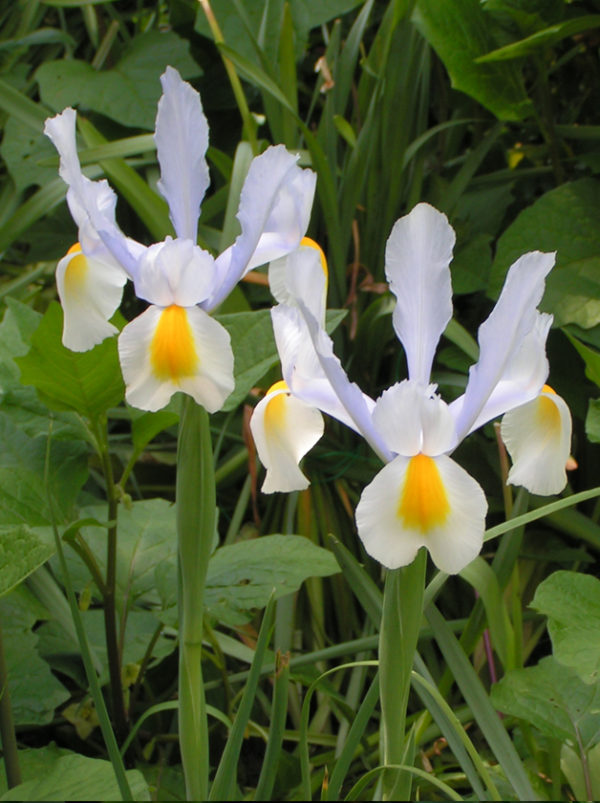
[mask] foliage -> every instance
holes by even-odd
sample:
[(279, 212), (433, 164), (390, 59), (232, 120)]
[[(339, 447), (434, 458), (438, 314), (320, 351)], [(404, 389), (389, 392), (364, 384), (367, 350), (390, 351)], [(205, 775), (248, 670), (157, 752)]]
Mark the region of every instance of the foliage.
[[(330, 326), (348, 373), (373, 397), (407, 372), (395, 337), (383, 267), (386, 240), (395, 220), (423, 199), (445, 212), (458, 233), (452, 280), (458, 302), (435, 362), (433, 378), (448, 399), (460, 395), (477, 346), (474, 338), (514, 258), (531, 248), (558, 252), (542, 307), (555, 316), (549, 343), (550, 381), (573, 410), (575, 471), (571, 471), (563, 509), (544, 510), (542, 499), (507, 493), (492, 425), (461, 446), (461, 463), (482, 482), (490, 505), (485, 553), (456, 578), (427, 570), (424, 623), (411, 622), (418, 648), (409, 696), (402, 795), (416, 799), (594, 799), (600, 796), (597, 641), (600, 591), (594, 572), (600, 542), (599, 507), (585, 490), (598, 486), (600, 353), (600, 72), (598, 58), (600, 11), (596, 0), (330, 0), (326, 2), (151, 0), (28, 0), (0, 10), (0, 227), (2, 320), (0, 327), (0, 609), (23, 784), (2, 793), (10, 799), (89, 799), (118, 799), (114, 755), (99, 734), (97, 711), (67, 599), (72, 583), (94, 670), (108, 697), (114, 673), (105, 634), (107, 543), (116, 532), (116, 645), (125, 720), (113, 719), (135, 799), (184, 798), (175, 722), (176, 599), (175, 482), (177, 398), (160, 413), (142, 413), (126, 405), (114, 338), (81, 355), (63, 348), (53, 269), (75, 238), (54, 150), (42, 133), (44, 119), (72, 103), (79, 108), (80, 157), (90, 178), (107, 177), (119, 193), (118, 219), (124, 230), (146, 244), (172, 233), (165, 203), (156, 188), (158, 168), (151, 134), (163, 68), (171, 63), (199, 90), (211, 129), (210, 162), (212, 183), (199, 224), (200, 243), (217, 252), (232, 242), (239, 228), (234, 214), (250, 159), (270, 142), (282, 142), (317, 172), (317, 199), (309, 233), (328, 253)], [(289, 496), (260, 496), (261, 473), (247, 426), (247, 410), (279, 376), (268, 308), (272, 300), (261, 268), (233, 292), (218, 314), (234, 341), (236, 387), (224, 410), (211, 418), (219, 514), (207, 580), (203, 664), (210, 728), (213, 799), (377, 798), (381, 776), (376, 648), (382, 613), (381, 570), (358, 546), (353, 515), (360, 492), (379, 466), (353, 434), (330, 422), (325, 437), (303, 463), (312, 486)], [(123, 313), (129, 320), (139, 312), (137, 300), (126, 294)], [(495, 527), (528, 511), (534, 515), (506, 527), (501, 537)], [(63, 574), (53, 532), (65, 551), (68, 580)]]

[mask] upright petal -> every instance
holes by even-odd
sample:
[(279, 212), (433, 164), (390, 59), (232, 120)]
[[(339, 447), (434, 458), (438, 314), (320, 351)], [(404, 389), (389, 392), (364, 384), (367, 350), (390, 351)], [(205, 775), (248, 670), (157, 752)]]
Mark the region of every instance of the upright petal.
[(535, 251), (523, 255), (509, 269), (500, 297), (488, 318), (479, 328), (478, 336), (480, 355), (478, 362), (471, 367), (467, 387), (457, 419), (457, 432), (459, 439), (463, 438), (472, 428), (492, 393), (508, 369), (510, 363), (518, 353), (524, 339), (538, 324), (537, 306), (540, 302), (544, 291), (546, 276), (554, 265), (555, 254)]
[(267, 394), (255, 407), (250, 423), (252, 433), (260, 459), (266, 470), (266, 476), (261, 490), (265, 493), (279, 492), (288, 492), (305, 489), (310, 483), (298, 466), (299, 462), (323, 435), (324, 425), (321, 413), (290, 394), (285, 382), (278, 382), (270, 388)]
[(571, 418), (568, 406), (547, 384), (540, 395), (531, 401), (508, 412), (502, 419), (501, 430), (502, 438), (511, 456), (513, 463), (508, 476), (508, 483), (523, 486), (532, 493), (543, 495), (557, 494), (565, 487), (567, 480), (565, 468), (570, 453), (571, 439)]
[(309, 238), (304, 237), (298, 248), (289, 254), (271, 262), (269, 266), (269, 283), (271, 292), (278, 302), (290, 306), (296, 306), (298, 298), (302, 300), (321, 326), (325, 327), (326, 300), (328, 281), (328, 269), (325, 256), (319, 245)]
[(293, 156), (282, 146), (271, 146), (251, 163), (241, 194), (238, 216), (242, 230), (233, 245), (216, 258), (219, 274), (218, 285), (206, 308), (211, 309), (219, 305), (248, 270), (276, 259), (294, 250), (300, 242), (308, 226), (315, 187), (316, 177), (313, 171), (300, 169), (297, 165), (297, 156)]
[(75, 133), (76, 113), (72, 108), (67, 108), (61, 114), (46, 120), (44, 132), (52, 141), (60, 156), (59, 174), (68, 186), (67, 201), (72, 215), (80, 230), (80, 240), (85, 253), (120, 267), (132, 278), (135, 276), (138, 258), (143, 249), (141, 245), (125, 237), (116, 224), (115, 217), (116, 196), (106, 181), (92, 181), (83, 175), (78, 158)]
[(450, 574), (458, 573), (479, 554), (483, 541), (487, 503), (482, 489), (472, 477), (450, 458), (444, 455), (434, 458), (420, 454), (409, 458), (399, 456), (381, 470), (364, 490), (356, 510), (358, 533), (368, 553), (387, 568), (394, 569), (411, 563), (419, 548), (425, 545), (438, 568)]
[(173, 305), (166, 308), (152, 306), (126, 326), (119, 337), (119, 353), (123, 375), (126, 385), (126, 399), (133, 406), (146, 410), (155, 411), (165, 406), (175, 392), (181, 391), (191, 396), (211, 414), (221, 408), (234, 387), (233, 356), (228, 332), (215, 320), (198, 307), (185, 308)]
[[(489, 421), (537, 397), (548, 375), (549, 368), (545, 350), (546, 339), (552, 322), (552, 315), (535, 311), (534, 327), (524, 337), (514, 355), (507, 363), (504, 371), (478, 415), (471, 425), (469, 432), (474, 431)], [(450, 404), (450, 408), (456, 420), (460, 419), (465, 399), (464, 394)]]
[(204, 115), (199, 94), (186, 82), (182, 80), (177, 70), (169, 66), (161, 77), (163, 93), (158, 105), (154, 138), (157, 146), (157, 154), (161, 169), (161, 176), (158, 187), (169, 206), (171, 220), (178, 237), (197, 241), (197, 225), (201, 204), (210, 180), (205, 155), (208, 145), (208, 125)]
[(449, 266), (455, 241), (454, 232), (445, 215), (426, 203), (420, 203), (407, 215), (395, 223), (386, 246), (386, 275), (391, 289), (397, 300), (393, 315), (394, 328), (406, 352), (409, 378), (426, 385), (429, 381), (435, 351), (440, 337), (452, 316), (452, 293)]
[(120, 304), (126, 277), (123, 271), (112, 263), (89, 257), (83, 253), (80, 244), (76, 243), (58, 264), (56, 272), (57, 288), (63, 309), (64, 319), (62, 342), (65, 347), (77, 352), (86, 351), (118, 331), (109, 321)]

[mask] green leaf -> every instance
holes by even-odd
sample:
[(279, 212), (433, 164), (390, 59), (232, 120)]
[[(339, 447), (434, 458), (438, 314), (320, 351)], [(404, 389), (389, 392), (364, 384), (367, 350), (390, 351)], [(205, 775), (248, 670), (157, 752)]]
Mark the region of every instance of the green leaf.
[(51, 157), (56, 153), (50, 141), (40, 130), (34, 132), (29, 125), (15, 117), (9, 117), (4, 127), (1, 149), (2, 156), (15, 185), (16, 191), (20, 193), (28, 187), (34, 185), (43, 186), (56, 177), (57, 173), (56, 167), (40, 166), (40, 162)]
[(446, 0), (442, 4), (436, 0), (418, 0), (415, 12), (416, 24), (443, 62), (449, 74), (452, 86), (473, 97), (502, 120), (520, 120), (532, 113), (533, 108), (525, 92), (519, 69), (515, 65), (477, 64), (476, 59), (493, 49), (496, 43), (490, 30), (490, 17), (484, 11), (479, 0)]
[(513, 670), (492, 687), (491, 700), (494, 707), (503, 712), (530, 722), (544, 734), (550, 737), (576, 743), (580, 740), (586, 749), (600, 740), (600, 685), (592, 686), (584, 684), (575, 671), (564, 666), (550, 656), (541, 660), (537, 666)]
[(161, 410), (157, 412), (142, 412), (134, 408), (129, 408), (132, 419), (132, 438), (133, 444), (137, 452), (141, 453), (145, 446), (153, 440), (156, 435), (168, 428), (177, 424), (179, 417), (178, 413), (170, 410)]
[(589, 178), (562, 185), (546, 193), (520, 214), (499, 239), (491, 271), (488, 292), (493, 299), (498, 296), (508, 268), (523, 253), (534, 250), (557, 253), (557, 264), (548, 278), (542, 309), (553, 313), (558, 327), (573, 322), (586, 329), (600, 323), (600, 229), (597, 222), (600, 217), (600, 182)]
[(328, 576), (339, 572), (339, 567), (333, 555), (324, 549), (315, 545), (305, 537), (294, 535), (268, 535), (222, 547), (216, 550), (209, 563), (205, 595), (205, 603), (210, 615), (229, 624), (238, 624), (248, 621), (248, 612), (266, 605), (273, 591), (276, 599), (297, 590), (306, 578)]
[(200, 74), (200, 68), (188, 54), (189, 44), (171, 31), (159, 32), (154, 30), (136, 36), (114, 68), (102, 71), (96, 70), (86, 62), (73, 59), (48, 62), (41, 65), (35, 74), (43, 101), (55, 111), (62, 111), (65, 107), (77, 105), (81, 110), (88, 109), (102, 114), (124, 125), (153, 130), (156, 113), (156, 106), (161, 93), (159, 78), (167, 65), (175, 67), (185, 78), (194, 77)]
[[(278, 355), (273, 334), (271, 319), (269, 310), (253, 311), (227, 314), (215, 316), (230, 334), (235, 360), (234, 368), (235, 388), (223, 407), (224, 411), (235, 409), (245, 398), (250, 389), (278, 362)], [(329, 310), (327, 314), (327, 332), (332, 332), (346, 315), (346, 310)]]
[[(576, 800), (588, 800), (588, 794), (582, 760), (578, 750), (573, 749), (564, 743), (561, 748), (560, 767), (572, 788)], [(600, 744), (597, 744), (587, 752), (587, 768), (591, 785), (591, 800), (600, 800)]]
[(489, 63), (525, 57), (542, 49), (553, 46), (564, 39), (586, 31), (600, 27), (600, 14), (576, 17), (551, 26), (539, 31), (519, 41), (494, 50), (476, 59), (477, 63)]
[(588, 439), (593, 443), (600, 443), (600, 399), (590, 399), (589, 401), (587, 414), (585, 422), (585, 429)]
[(118, 358), (116, 338), (109, 338), (87, 352), (73, 352), (63, 346), (61, 341), (63, 322), (62, 308), (55, 301), (48, 308), (31, 340), (31, 348), (27, 355), (16, 360), (21, 370), (21, 382), (35, 386), (40, 397), (51, 409), (64, 410), (73, 410), (90, 419), (94, 419), (120, 403), (124, 396), (124, 387)]
[[(37, 750), (22, 751), (28, 754), (38, 754), (44, 752), (42, 760), (37, 755), (31, 772), (27, 773), (26, 769), (29, 762), (24, 763), (26, 777), (30, 774), (30, 779), (4, 793), (0, 800), (15, 801), (30, 801), (77, 800), (81, 801), (120, 800), (121, 796), (111, 762), (74, 753), (60, 754), (56, 747)], [(145, 801), (151, 798), (144, 776), (137, 770), (129, 770), (126, 774), (135, 800)]]
[(44, 563), (54, 554), (55, 548), (53, 540), (43, 531), (36, 532), (24, 525), (0, 526), (0, 596), (4, 596)]
[(544, 580), (537, 588), (531, 607), (548, 616), (548, 629), (552, 640), (554, 656), (558, 662), (576, 671), (585, 683), (595, 683), (599, 680), (600, 666), (600, 642), (598, 638), (600, 631), (600, 580), (590, 575), (572, 571), (557, 571)]
[(0, 619), (2, 623), (4, 651), (7, 665), (9, 689), (14, 718), (17, 725), (45, 725), (53, 719), (55, 709), (69, 698), (69, 693), (52, 673), (49, 666), (37, 653), (38, 637), (32, 630), (40, 616), (39, 605), (33, 596), (22, 587), (0, 601)]
[(572, 344), (585, 364), (585, 375), (600, 388), (600, 352), (597, 351), (587, 346), (569, 332), (565, 330), (565, 333)]
[[(88, 449), (84, 443), (70, 440), (56, 440), (51, 445), (48, 478), (48, 490), (45, 486), (45, 473), (47, 446), (47, 438), (43, 436), (31, 438), (17, 427), (10, 417), (0, 410), (0, 441), (2, 445), (0, 452), (0, 525), (26, 524), (30, 527), (47, 526), (51, 523), (54, 515), (60, 522), (70, 518), (75, 500), (87, 476)], [(49, 506), (49, 495), (52, 500), (52, 512)]]

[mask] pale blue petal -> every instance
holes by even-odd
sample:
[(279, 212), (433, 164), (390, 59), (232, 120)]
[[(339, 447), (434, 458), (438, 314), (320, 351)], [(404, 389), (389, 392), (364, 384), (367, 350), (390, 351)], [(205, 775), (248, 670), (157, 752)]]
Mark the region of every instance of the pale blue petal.
[(208, 125), (202, 109), (200, 95), (187, 83), (182, 80), (177, 70), (168, 66), (161, 78), (163, 93), (158, 105), (154, 138), (157, 146), (157, 154), (161, 169), (161, 176), (158, 187), (169, 206), (171, 220), (178, 237), (196, 241), (200, 205), (210, 181), (205, 155), (208, 145)]
[(460, 440), (470, 431), (499, 383), (510, 369), (511, 362), (517, 356), (525, 338), (536, 327), (538, 319), (537, 306), (540, 302), (544, 291), (546, 276), (554, 265), (555, 254), (535, 251), (523, 255), (509, 269), (500, 297), (488, 318), (479, 328), (478, 337), (480, 356), (478, 362), (470, 368), (468, 385), (456, 417), (457, 434)]
[(409, 378), (426, 385), (429, 381), (434, 354), (440, 337), (452, 316), (452, 294), (449, 265), (456, 236), (445, 215), (426, 203), (420, 203), (410, 213), (396, 222), (387, 243), (385, 260), (386, 276), (397, 301), (393, 316), (394, 328), (406, 352)]

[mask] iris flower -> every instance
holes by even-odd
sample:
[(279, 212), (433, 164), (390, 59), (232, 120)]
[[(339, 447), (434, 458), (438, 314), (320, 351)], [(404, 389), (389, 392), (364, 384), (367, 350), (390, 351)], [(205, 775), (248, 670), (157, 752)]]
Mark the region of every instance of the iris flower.
[(169, 66), (161, 78), (163, 93), (158, 105), (155, 135), (161, 178), (157, 186), (167, 202), (176, 236), (147, 247), (123, 235), (115, 220), (116, 196), (106, 181), (92, 181), (82, 173), (76, 149), (76, 112), (69, 108), (46, 122), (45, 132), (60, 153), (60, 175), (68, 185), (67, 202), (79, 230), (79, 241), (57, 265), (57, 285), (64, 312), (63, 344), (74, 351), (86, 351), (117, 331), (109, 320), (119, 306), (126, 281), (132, 280), (137, 297), (150, 303), (147, 310), (125, 326), (117, 341), (128, 403), (151, 412), (166, 406), (175, 391), (188, 393), (211, 413), (221, 408), (234, 386), (233, 356), (228, 333), (210, 314), (248, 271), (296, 249), (308, 226), (315, 186), (315, 174), (297, 167), (297, 159), (282, 146), (271, 147), (252, 161), (241, 194), (238, 218), (242, 230), (234, 243), (216, 258), (196, 244), (200, 206), (210, 181), (205, 155), (208, 145), (208, 127), (198, 93)]
[[(277, 267), (274, 293), (280, 304), (271, 311), (285, 384), (271, 390), (255, 409), (252, 425), (260, 457), (268, 470), (264, 490), (271, 491), (305, 487), (309, 483), (297, 466), (295, 475), (291, 468), (320, 436), (316, 420), (306, 412), (315, 408), (335, 417), (363, 435), (385, 464), (363, 492), (356, 510), (357, 531), (368, 553), (389, 569), (410, 564), (420, 547), (426, 546), (439, 569), (456, 574), (480, 553), (488, 504), (481, 486), (450, 455), (469, 433), (505, 412), (501, 431), (514, 462), (508, 480), (541, 494), (558, 493), (566, 483), (565, 467), (570, 447), (571, 421), (566, 403), (545, 384), (548, 372), (545, 343), (553, 317), (537, 310), (555, 254), (529, 252), (512, 264), (496, 306), (478, 331), (480, 358), (471, 368), (465, 393), (449, 405), (441, 399), (429, 378), (437, 344), (452, 316), (450, 266), (455, 235), (444, 214), (423, 203), (395, 223), (386, 248), (386, 276), (396, 300), (392, 323), (407, 356), (408, 378), (389, 387), (375, 402), (350, 382), (334, 352), (331, 340), (324, 330), (323, 296), (327, 281), (315, 249), (300, 248)], [(299, 404), (304, 405), (301, 415), (295, 415)]]

